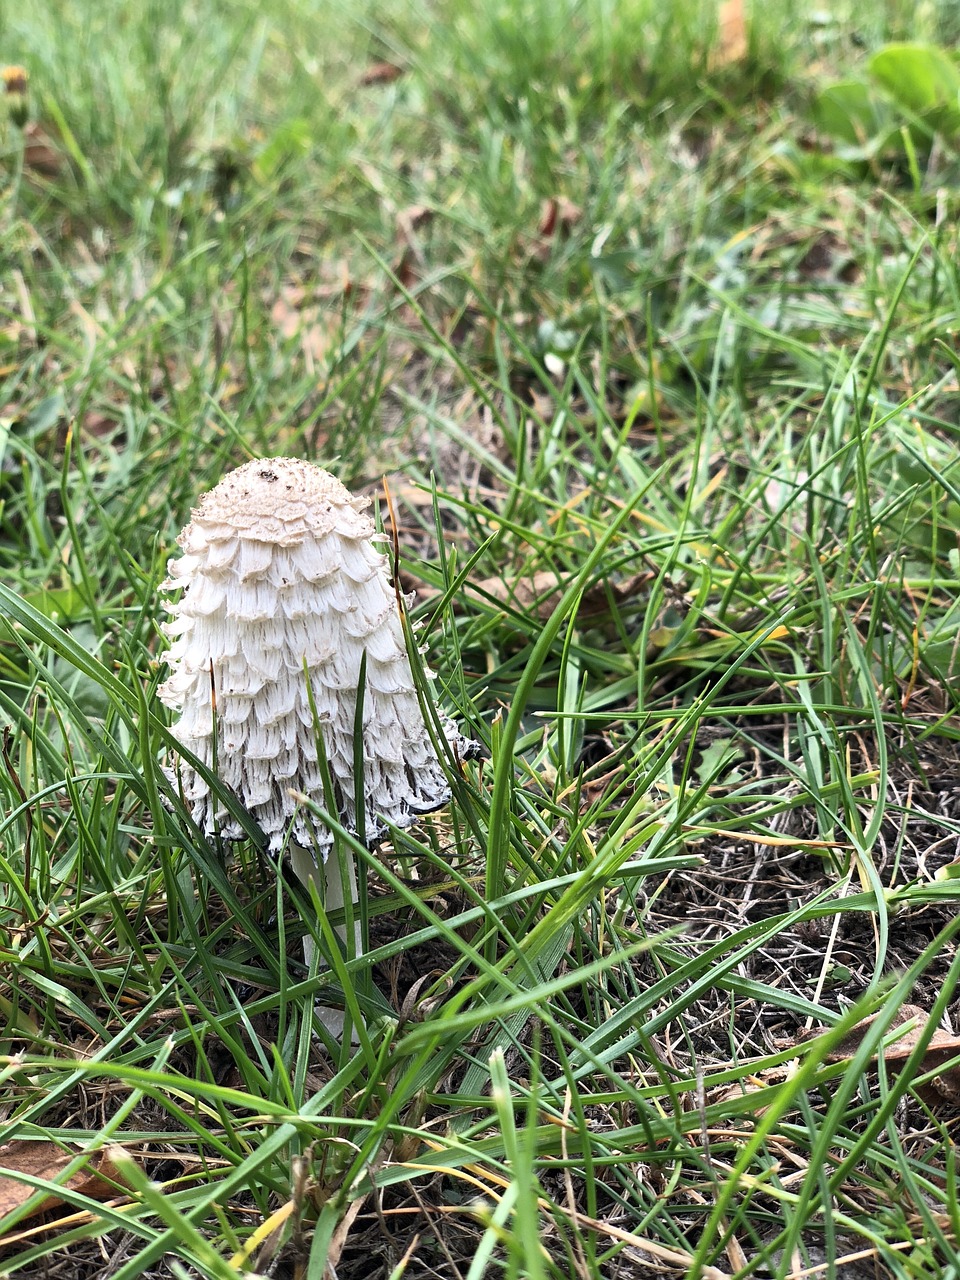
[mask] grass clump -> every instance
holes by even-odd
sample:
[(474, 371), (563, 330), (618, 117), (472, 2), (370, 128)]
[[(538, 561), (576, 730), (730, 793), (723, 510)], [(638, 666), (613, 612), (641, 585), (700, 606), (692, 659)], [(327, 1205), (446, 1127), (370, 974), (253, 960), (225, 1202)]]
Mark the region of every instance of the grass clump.
[[(775, 2), (737, 22), (730, 6), (523, 2), (436, 8), (430, 27), (402, 0), (385, 6), (99, 5), (75, 2), (3, 17), (1, 56), (30, 72), (29, 120), (6, 119), (0, 150), (0, 380), (0, 860), (0, 1243), (8, 1275), (445, 1277), (951, 1275), (958, 1215), (951, 1130), (956, 1105), (958, 550), (957, 356), (960, 288), (949, 140), (849, 159), (817, 125), (816, 95), (897, 39), (948, 43), (954, 9), (833, 6), (806, 18)], [(373, 494), (388, 474), (401, 565), (446, 702), (490, 754), (458, 775), (453, 807), (363, 858), (368, 954), (343, 958), (294, 886), (251, 842), (231, 851), (206, 842), (176, 800), (160, 767), (171, 738), (159, 705), (158, 587), (177, 532), (199, 493), (248, 456), (305, 455)], [(367, 1020), (356, 1046), (323, 1043), (312, 1014), (344, 989)], [(298, 961), (306, 931), (334, 972)]]

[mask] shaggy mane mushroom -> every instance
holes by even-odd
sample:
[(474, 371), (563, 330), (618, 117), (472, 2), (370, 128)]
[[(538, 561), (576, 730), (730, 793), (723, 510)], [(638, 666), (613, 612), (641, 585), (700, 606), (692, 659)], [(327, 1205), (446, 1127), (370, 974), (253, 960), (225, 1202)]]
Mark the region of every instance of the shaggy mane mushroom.
[[(345, 888), (356, 898), (355, 880), (343, 885), (331, 831), (294, 797), (301, 794), (326, 807), (317, 736), (319, 731), (341, 823), (372, 845), (385, 835), (388, 823), (403, 827), (450, 800), (450, 790), (422, 714), (406, 648), (396, 595), (365, 499), (355, 498), (334, 476), (303, 460), (280, 458), (243, 464), (202, 497), (178, 540), (182, 555), (169, 563), (165, 589), (182, 591), (162, 629), (172, 642), (166, 657), (170, 673), (158, 694), (179, 716), (171, 730), (180, 743), (211, 769), (257, 821), (273, 851), (288, 850), (295, 873), (308, 885), (315, 880), (328, 910), (343, 906)], [(243, 839), (242, 829), (191, 765), (178, 759), (173, 778), (203, 832), (230, 840)], [(363, 781), (356, 787), (354, 738), (361, 670), (365, 672), (362, 696)], [(476, 750), (448, 719), (441, 719), (444, 735), (462, 759)], [(363, 821), (358, 825), (357, 792), (363, 796)]]

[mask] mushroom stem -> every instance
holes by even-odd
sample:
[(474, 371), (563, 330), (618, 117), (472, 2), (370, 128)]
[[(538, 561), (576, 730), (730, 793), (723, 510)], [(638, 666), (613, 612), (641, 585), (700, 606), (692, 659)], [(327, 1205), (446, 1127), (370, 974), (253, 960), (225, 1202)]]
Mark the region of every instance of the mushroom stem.
[[(352, 948), (348, 941), (346, 920), (335, 928), (335, 933), (345, 945), (347, 960), (363, 955), (363, 940), (359, 912), (356, 874), (352, 857), (339, 858), (335, 848), (319, 867), (315, 852), (297, 844), (291, 844), (288, 848), (290, 867), (307, 889), (314, 885), (325, 912), (329, 914), (345, 907), (347, 893), (353, 906), (354, 934)], [(336, 1039), (342, 1039), (345, 1016), (344, 1010), (317, 1005), (316, 1012), (326, 1030)], [(315, 939), (307, 932), (303, 939), (305, 964), (310, 968), (316, 951)]]

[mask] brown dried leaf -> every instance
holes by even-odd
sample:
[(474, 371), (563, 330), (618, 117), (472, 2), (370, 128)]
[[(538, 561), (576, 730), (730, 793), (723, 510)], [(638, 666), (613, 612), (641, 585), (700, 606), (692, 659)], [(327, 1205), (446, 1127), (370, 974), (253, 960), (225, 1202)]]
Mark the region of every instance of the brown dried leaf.
[(56, 148), (56, 143), (38, 122), (29, 122), (23, 130), (23, 161), (24, 169), (48, 177), (57, 176), (65, 167), (64, 157)]
[(435, 215), (435, 210), (428, 206), (417, 204), (404, 207), (397, 212), (396, 219), (397, 238), (402, 243), (410, 243), (415, 237), (415, 232), (432, 221)]
[(395, 218), (396, 238), (399, 249), (399, 254), (393, 266), (394, 273), (404, 289), (411, 290), (423, 276), (424, 257), (417, 232), (421, 227), (425, 227), (434, 218), (434, 210), (424, 205), (410, 205), (398, 211)]
[[(906, 1025), (906, 1030), (883, 1049), (884, 1061), (893, 1064), (903, 1064), (914, 1051), (925, 1033), (929, 1020), (928, 1013), (916, 1005), (905, 1004), (898, 1011), (889, 1025), (888, 1033)], [(936, 1071), (952, 1059), (960, 1056), (960, 1039), (938, 1028), (934, 1031), (924, 1052), (920, 1066), (920, 1074)], [(940, 1071), (934, 1080), (921, 1087), (918, 1092), (925, 1101), (947, 1100), (960, 1101), (960, 1066), (955, 1065)], [(878, 1013), (857, 1024), (828, 1057), (829, 1062), (838, 1062), (850, 1058), (859, 1048), (867, 1032), (882, 1015)]]
[[(510, 581), (497, 577), (483, 579), (473, 584), (466, 584), (461, 597), (453, 599), (454, 608), (458, 607), (463, 596), (488, 604), (492, 598), (518, 612), (531, 613), (543, 622), (550, 618), (568, 584), (552, 571), (537, 571), (533, 575)], [(609, 612), (611, 595), (615, 604), (623, 603), (637, 596), (653, 575), (647, 570), (618, 583), (598, 582), (584, 593), (578, 613), (578, 617), (599, 617)], [(436, 598), (442, 594), (440, 590), (426, 584), (407, 572), (402, 572), (400, 580), (404, 592), (413, 592), (420, 602)]]
[(550, 238), (557, 232), (569, 232), (582, 218), (582, 210), (565, 196), (547, 198), (541, 204), (541, 216), (538, 232), (541, 238)]
[[(538, 571), (510, 582), (501, 577), (491, 577), (466, 586), (465, 593), (476, 600), (489, 602), (492, 597), (516, 611), (531, 614), (542, 621), (548, 620), (556, 608), (568, 583), (552, 571)], [(648, 570), (619, 583), (598, 582), (584, 593), (578, 613), (579, 617), (595, 617), (609, 613), (611, 595), (614, 603), (623, 603), (636, 596), (652, 576)], [(417, 586), (418, 598), (428, 598), (437, 593)]]
[(477, 583), (474, 588), (468, 588), (472, 594), (487, 598), (491, 597), (522, 612), (534, 610), (539, 618), (544, 619), (550, 616), (558, 603), (563, 591), (562, 583), (559, 577), (551, 571), (539, 571), (528, 577), (523, 577), (513, 582), (509, 582), (499, 577), (486, 578)]
[(411, 291), (420, 279), (420, 273), (417, 267), (414, 254), (410, 247), (405, 247), (393, 265), (393, 272), (397, 280), (404, 290)]
[(371, 63), (361, 75), (359, 82), (363, 87), (393, 83), (405, 73), (405, 69), (385, 60)]
[(305, 305), (306, 291), (303, 287), (290, 285), (282, 288), (280, 294), (274, 301), (271, 308), (271, 319), (279, 335), (288, 340), (298, 336), (309, 369), (326, 357), (330, 345), (330, 333), (322, 322), (323, 317), (320, 307), (316, 305)]
[(541, 203), (540, 217), (536, 233), (527, 239), (528, 251), (534, 259), (543, 262), (549, 259), (555, 239), (570, 232), (582, 216), (582, 210), (565, 196), (547, 198)]
[(109, 438), (117, 433), (117, 420), (98, 411), (90, 411), (83, 418), (83, 432), (85, 436), (92, 438)]
[(749, 51), (749, 43), (748, 30), (743, 0), (724, 0), (719, 9), (717, 42), (711, 52), (709, 63), (711, 69), (723, 68), (745, 60)]
[[(8, 1175), (12, 1173), (26, 1174), (48, 1181), (53, 1181), (77, 1155), (51, 1142), (15, 1140), (0, 1147), (0, 1217), (20, 1207), (34, 1194), (35, 1187)], [(74, 1191), (97, 1200), (109, 1199), (117, 1195), (116, 1182), (120, 1181), (117, 1171), (105, 1149), (93, 1154), (87, 1165), (70, 1178), (64, 1185)], [(63, 1204), (63, 1198), (52, 1194), (37, 1206), (33, 1213), (40, 1213)]]
[[(733, 1083), (711, 1091), (707, 1099), (711, 1106), (733, 1101), (742, 1101), (746, 1096), (770, 1089), (783, 1083), (788, 1075), (788, 1068), (783, 1066), (763, 1070), (759, 1074), (749, 1075)], [(765, 1113), (767, 1106), (756, 1107), (755, 1115), (759, 1116)]]

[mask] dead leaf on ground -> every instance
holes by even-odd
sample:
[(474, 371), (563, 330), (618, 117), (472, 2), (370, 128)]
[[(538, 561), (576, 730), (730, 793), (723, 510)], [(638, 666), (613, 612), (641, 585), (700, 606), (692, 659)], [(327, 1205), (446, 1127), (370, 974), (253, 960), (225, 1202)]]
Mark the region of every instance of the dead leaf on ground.
[(399, 254), (394, 266), (394, 273), (402, 286), (409, 291), (424, 275), (425, 259), (418, 231), (428, 225), (434, 217), (434, 210), (425, 205), (410, 205), (398, 211), (395, 218), (396, 238), (399, 248)]
[[(562, 580), (553, 571), (538, 571), (528, 577), (522, 577), (511, 583), (499, 577), (492, 577), (481, 580), (468, 590), (477, 596), (491, 598), (504, 603), (521, 612), (532, 613), (540, 619), (545, 620), (553, 613), (563, 593)], [(588, 603), (586, 594), (582, 605)]]
[(365, 87), (392, 83), (405, 74), (405, 69), (387, 60), (382, 60), (370, 64), (361, 75), (359, 81), (360, 85)]
[[(500, 602), (517, 612), (526, 613), (544, 622), (551, 617), (569, 583), (552, 571), (539, 571), (510, 581), (500, 577), (492, 577), (466, 584), (462, 594), (480, 603)], [(621, 582), (598, 581), (583, 594), (577, 617), (597, 617), (609, 613), (611, 604), (623, 604), (634, 598), (653, 576), (650, 571), (643, 571)], [(405, 573), (403, 582), (404, 590), (414, 590), (419, 600), (429, 600), (443, 594), (436, 588), (427, 586)], [(455, 596), (454, 607), (459, 603)]]
[(548, 259), (552, 251), (554, 242), (562, 236), (568, 235), (582, 217), (582, 209), (564, 196), (555, 196), (545, 199), (541, 204), (539, 221), (536, 234), (530, 238), (529, 251), (532, 257), (542, 262)]
[[(748, 1095), (765, 1092), (771, 1103), (775, 1100), (774, 1089), (785, 1082), (789, 1074), (789, 1068), (785, 1065), (779, 1067), (764, 1069), (758, 1074), (752, 1074), (710, 1092), (707, 1099), (710, 1105), (717, 1105), (733, 1101), (741, 1101)], [(766, 1113), (768, 1105), (756, 1106), (754, 1114), (758, 1117)]]
[(748, 30), (743, 0), (724, 0), (719, 9), (718, 20), (717, 41), (710, 54), (709, 65), (711, 70), (721, 69), (745, 60), (749, 51), (749, 43)]
[[(318, 303), (350, 296), (359, 288), (369, 290), (370, 285), (355, 281), (351, 275), (348, 262), (342, 258), (318, 263), (315, 269), (318, 274), (311, 276), (311, 295)], [(306, 256), (316, 249), (309, 239), (303, 239), (298, 242), (296, 252)], [(303, 288), (298, 283), (288, 284), (285, 288)]]
[(550, 237), (557, 233), (569, 232), (582, 218), (582, 209), (564, 196), (549, 198), (543, 201), (541, 207), (541, 217), (538, 231), (540, 236), (544, 238)]
[[(0, 1218), (20, 1207), (34, 1194), (36, 1187), (9, 1175), (19, 1173), (52, 1182), (78, 1155), (51, 1142), (15, 1140), (0, 1147)], [(117, 1195), (118, 1173), (105, 1148), (94, 1153), (85, 1167), (69, 1178), (63, 1186), (95, 1200), (107, 1200)], [(63, 1198), (51, 1192), (27, 1217), (64, 1204)]]
[[(940, 1070), (949, 1061), (960, 1056), (960, 1039), (939, 1028), (933, 1032), (920, 1063), (918, 1074), (938, 1072), (935, 1078), (918, 1088), (918, 1095), (928, 1103), (947, 1100), (953, 1102), (960, 1101), (960, 1064)], [(929, 1022), (929, 1014), (918, 1006), (908, 1004), (901, 1006), (887, 1028), (888, 1035), (900, 1027), (908, 1027), (903, 1033), (883, 1048), (884, 1061), (893, 1065), (902, 1064), (911, 1056), (925, 1033)], [(860, 1047), (866, 1034), (883, 1014), (879, 1012), (857, 1024), (826, 1059), (832, 1063), (849, 1059)]]
[[(547, 620), (556, 608), (564, 591), (569, 584), (552, 571), (539, 571), (530, 578), (522, 578), (510, 585), (501, 578), (489, 578), (476, 585), (478, 590), (528, 612), (533, 611), (540, 620)], [(653, 574), (646, 570), (619, 582), (599, 581), (583, 593), (578, 613), (579, 617), (594, 617), (609, 613), (611, 605), (626, 603), (638, 595), (641, 589), (651, 581)]]
[(301, 286), (288, 285), (283, 287), (271, 306), (271, 320), (280, 336), (287, 340), (298, 337), (308, 370), (313, 373), (316, 365), (324, 360), (330, 348), (332, 336), (330, 326), (331, 322), (319, 306), (312, 302), (307, 302), (307, 291)]
[(396, 224), (398, 239), (408, 243), (414, 238), (415, 232), (432, 221), (435, 211), (427, 205), (413, 204), (399, 210), (396, 216)]
[(47, 177), (55, 177), (65, 168), (65, 161), (61, 152), (57, 150), (55, 141), (47, 131), (38, 122), (29, 122), (23, 130), (23, 161), (24, 169)]

